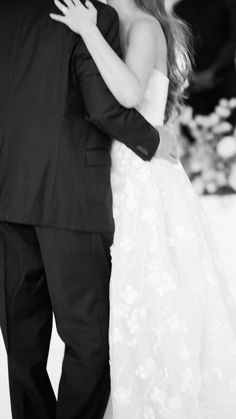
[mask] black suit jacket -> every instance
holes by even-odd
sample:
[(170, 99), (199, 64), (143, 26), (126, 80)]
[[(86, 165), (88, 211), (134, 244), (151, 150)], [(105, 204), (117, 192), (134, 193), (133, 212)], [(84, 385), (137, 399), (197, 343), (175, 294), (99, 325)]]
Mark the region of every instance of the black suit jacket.
[[(120, 106), (109, 91), (102, 79), (81, 38), (62, 25), (49, 19), (49, 12), (56, 11), (51, 0), (1, 0), (0, 5), (0, 219), (4, 221), (91, 231), (112, 231), (114, 227), (112, 213), (112, 197), (110, 183), (110, 156), (111, 138), (117, 138), (145, 160), (150, 160), (159, 146), (159, 133), (134, 110), (128, 110)], [(95, 1), (98, 11), (98, 26), (111, 46), (120, 54), (118, 17), (113, 9)]]

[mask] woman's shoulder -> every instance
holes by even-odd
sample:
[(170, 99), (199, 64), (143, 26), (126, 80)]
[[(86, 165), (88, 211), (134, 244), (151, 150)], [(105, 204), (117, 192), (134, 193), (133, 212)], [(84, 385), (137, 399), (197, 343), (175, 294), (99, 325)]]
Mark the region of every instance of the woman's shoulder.
[(128, 35), (129, 41), (136, 40), (134, 39), (141, 41), (147, 45), (153, 45), (153, 47), (166, 53), (166, 39), (161, 25), (157, 18), (153, 16), (147, 15), (146, 13), (142, 13), (136, 16), (130, 25)]
[(153, 16), (149, 15), (145, 13), (141, 13), (136, 16), (132, 21), (130, 25), (129, 32), (129, 36), (136, 36), (137, 34), (141, 36), (148, 37), (153, 39), (156, 40), (160, 39), (160, 37), (164, 36), (162, 27), (158, 19)]

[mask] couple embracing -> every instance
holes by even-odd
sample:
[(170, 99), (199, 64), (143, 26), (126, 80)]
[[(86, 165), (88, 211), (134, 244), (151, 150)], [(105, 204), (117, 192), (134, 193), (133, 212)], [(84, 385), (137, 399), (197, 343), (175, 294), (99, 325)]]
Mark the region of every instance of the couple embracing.
[[(8, 356), (9, 382), (13, 419), (232, 419), (236, 418), (236, 346), (235, 309), (219, 260), (204, 212), (177, 157), (175, 138), (164, 125), (171, 118), (183, 96), (190, 69), (185, 25), (166, 13), (164, 0), (110, 0), (108, 6), (98, 1), (88, 2), (65, 0), (52, 5), (50, 0), (2, 0), (0, 6), (0, 237), (0, 321)], [(54, 312), (58, 333), (66, 345), (58, 396), (56, 400), (46, 369), (52, 324)]]

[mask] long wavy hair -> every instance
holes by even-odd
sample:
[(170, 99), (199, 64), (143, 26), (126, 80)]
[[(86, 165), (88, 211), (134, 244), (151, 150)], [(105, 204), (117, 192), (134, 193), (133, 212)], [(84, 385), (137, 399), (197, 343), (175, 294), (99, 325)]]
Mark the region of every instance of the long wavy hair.
[(144, 11), (157, 18), (162, 27), (167, 43), (167, 54), (168, 76), (170, 80), (169, 90), (165, 118), (167, 122), (173, 115), (177, 114), (180, 107), (186, 95), (186, 89), (192, 76), (192, 70), (193, 54), (191, 33), (188, 25), (176, 17), (175, 13), (168, 13), (165, 6), (165, 0), (134, 0), (137, 6)]

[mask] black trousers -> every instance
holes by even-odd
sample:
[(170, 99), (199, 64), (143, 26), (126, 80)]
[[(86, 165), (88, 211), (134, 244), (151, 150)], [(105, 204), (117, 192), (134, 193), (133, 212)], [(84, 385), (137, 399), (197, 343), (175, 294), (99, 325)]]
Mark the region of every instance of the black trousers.
[[(52, 228), (37, 227), (0, 222), (0, 321), (8, 356), (9, 378), (13, 419), (102, 419), (108, 400), (110, 389), (108, 338), (110, 259), (110, 246), (113, 238), (111, 233), (84, 233)], [(46, 369), (52, 325), (52, 313), (54, 311), (58, 333), (65, 344), (65, 352), (57, 402)]]

